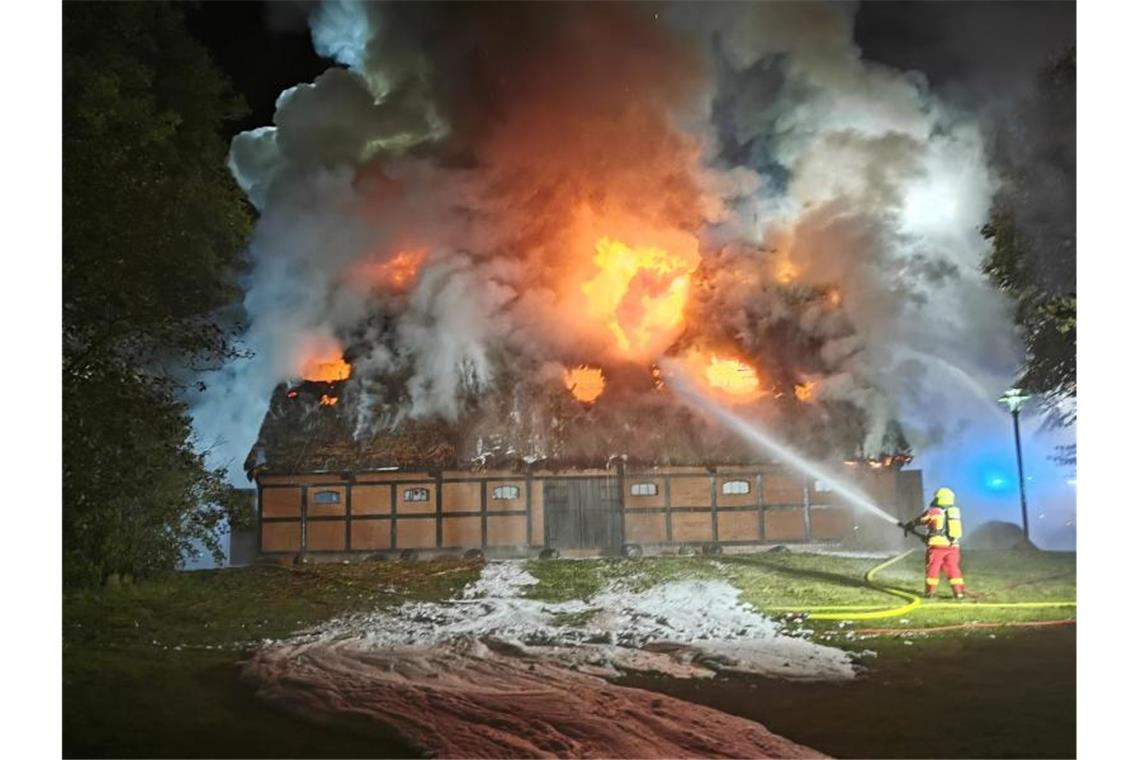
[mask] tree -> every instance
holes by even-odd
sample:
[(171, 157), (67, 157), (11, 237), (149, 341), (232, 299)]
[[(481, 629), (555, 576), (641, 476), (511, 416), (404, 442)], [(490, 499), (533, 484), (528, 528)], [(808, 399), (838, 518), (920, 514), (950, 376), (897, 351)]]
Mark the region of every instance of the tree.
[(1075, 188), (1075, 126), (1076, 53), (1072, 48), (1042, 72), (1036, 92), (998, 134), (996, 146), (997, 162), (1003, 173), (1003, 186), (994, 199), (988, 222), (981, 232), (993, 246), (983, 268), (992, 281), (1016, 300), (1015, 318), (1025, 341), (1027, 354), (1018, 386), (1042, 397), (1051, 424), (1066, 426), (1075, 422), (1076, 377)]
[(231, 338), (216, 315), (241, 297), (237, 281), (251, 220), (242, 196), (226, 170), (224, 126), (245, 108), (201, 45), (186, 30), (180, 9), (159, 3), (69, 3), (64, 6), (63, 115), (63, 416), (64, 578), (67, 585), (102, 582), (110, 573), (145, 575), (172, 569), (197, 541), (218, 554), (217, 527), (236, 507), (235, 495), (220, 471), (210, 471), (194, 447), (181, 378), (194, 363), (216, 363), (233, 354)]

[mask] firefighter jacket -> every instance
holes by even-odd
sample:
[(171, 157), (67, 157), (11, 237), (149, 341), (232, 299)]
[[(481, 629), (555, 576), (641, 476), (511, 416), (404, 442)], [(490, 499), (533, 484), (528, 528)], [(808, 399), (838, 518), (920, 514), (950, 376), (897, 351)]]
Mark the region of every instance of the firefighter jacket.
[(927, 531), (926, 542), (929, 547), (940, 547), (957, 546), (962, 535), (962, 524), (960, 510), (956, 505), (943, 507), (933, 506), (917, 518), (916, 523), (925, 526)]

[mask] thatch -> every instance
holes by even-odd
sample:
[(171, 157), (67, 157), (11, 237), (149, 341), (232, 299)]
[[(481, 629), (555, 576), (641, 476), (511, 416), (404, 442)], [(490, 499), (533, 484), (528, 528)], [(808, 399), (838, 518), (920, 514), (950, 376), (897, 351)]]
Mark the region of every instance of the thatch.
[[(377, 426), (363, 436), (359, 435), (356, 412), (344, 397), (346, 382), (333, 383), (305, 383), (292, 389), (282, 385), (275, 390), (258, 438), (245, 463), (246, 471), (299, 472), (365, 470), (391, 467), (436, 469), (457, 466), (453, 429), (442, 421), (405, 419), (395, 428)], [(323, 395), (337, 397), (338, 403), (332, 406), (322, 405), (319, 398)]]
[[(408, 401), (377, 402), (385, 394), (354, 380), (332, 383), (307, 382), (293, 387), (282, 385), (276, 389), (256, 443), (246, 462), (246, 472), (358, 471), (387, 468), (430, 470), (457, 468), (600, 467), (618, 458), (632, 465), (711, 465), (763, 463), (769, 461), (730, 431), (712, 424), (645, 379), (619, 378), (596, 405), (582, 405), (555, 384), (539, 381), (501, 384), (499, 390), (484, 390), (467, 398), (453, 420), (436, 417), (417, 418), (406, 413)], [(857, 447), (863, 433), (855, 416), (842, 409), (817, 407), (807, 410), (793, 402), (769, 407), (764, 420), (810, 456), (834, 460), (862, 456)], [(895, 425), (889, 453), (906, 451), (906, 445)], [(321, 396), (337, 397), (335, 406), (320, 405)]]

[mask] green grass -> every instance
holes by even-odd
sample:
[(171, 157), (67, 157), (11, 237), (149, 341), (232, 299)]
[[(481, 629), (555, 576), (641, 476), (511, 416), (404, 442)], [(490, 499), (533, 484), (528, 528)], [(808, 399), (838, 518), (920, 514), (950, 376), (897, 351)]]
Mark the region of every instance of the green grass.
[[(1076, 608), (982, 608), (965, 603), (951, 608), (919, 608), (899, 617), (854, 622), (807, 620), (789, 614), (787, 626), (809, 630), (817, 641), (875, 655), (862, 657), (866, 672), (853, 683), (800, 683), (754, 678), (720, 678), (710, 681), (637, 675), (621, 680), (627, 685), (655, 690), (761, 722), (771, 730), (837, 757), (1074, 757), (1076, 750), (1076, 678), (1075, 625), (1040, 628), (966, 628), (940, 633), (865, 635), (862, 630), (915, 628), (983, 622), (1010, 623), (1075, 618)], [(741, 589), (741, 599), (761, 609), (839, 605), (899, 606), (905, 600), (867, 587), (862, 576), (883, 560), (781, 552), (709, 557), (531, 562), (528, 569), (541, 581), (528, 593), (552, 601), (588, 597), (615, 581), (639, 588), (658, 582), (697, 577), (722, 579)], [(964, 552), (962, 564), (968, 587), (992, 603), (1050, 600), (1076, 601), (1076, 558), (1074, 553)], [(921, 549), (876, 575), (876, 581), (914, 593), (923, 591), (923, 553)], [(944, 581), (940, 602), (952, 602)]]
[[(589, 598), (615, 582), (636, 590), (672, 580), (707, 578), (722, 579), (741, 590), (740, 599), (762, 610), (858, 605), (897, 607), (907, 602), (901, 598), (867, 586), (862, 577), (883, 560), (788, 552), (767, 552), (716, 557), (653, 557), (634, 560), (614, 559), (531, 561), (527, 568), (540, 582), (527, 590), (528, 596), (553, 602)], [(985, 596), (955, 603), (944, 580), (938, 602), (956, 604), (955, 608), (918, 608), (902, 616), (844, 623), (809, 619), (806, 625), (824, 639), (834, 641), (837, 630), (926, 627), (973, 623), (1006, 623), (1075, 618), (1075, 607), (1039, 608), (980, 607), (971, 600), (987, 604), (1044, 601), (1076, 601), (1076, 560), (1074, 552), (964, 552), (962, 565), (969, 589)], [(915, 594), (923, 591), (924, 559), (920, 549), (876, 575), (876, 582)], [(779, 617), (798, 617), (782, 611), (771, 613)], [(969, 635), (957, 632), (940, 635)]]
[(344, 724), (321, 726), (302, 721), (261, 704), (240, 680), (239, 660), (259, 641), (286, 636), (334, 616), (375, 609), (413, 599), (449, 598), (479, 574), (480, 562), (380, 563), (289, 567), (265, 566), (180, 574), (121, 588), (65, 595), (63, 609), (63, 714), (64, 754), (69, 757), (314, 757), (403, 757), (415, 752), (389, 732), (370, 726)]
[(772, 731), (835, 757), (890, 758), (956, 757), (977, 758), (1001, 757), (1068, 758), (1076, 757), (1076, 632), (1073, 626), (1028, 630), (994, 638), (972, 635), (911, 641), (909, 646), (897, 639), (883, 639), (864, 676), (852, 682), (792, 682), (755, 678), (701, 680), (638, 676), (622, 679), (625, 685), (659, 691), (762, 723)]
[[(259, 702), (240, 678), (240, 661), (260, 641), (285, 637), (335, 616), (378, 609), (405, 601), (449, 598), (478, 576), (480, 562), (440, 562), (256, 567), (182, 574), (116, 589), (65, 595), (63, 608), (64, 746), (66, 756), (408, 757), (414, 751), (393, 734), (367, 724), (311, 725)], [(913, 611), (905, 616), (846, 625), (794, 618), (788, 625), (806, 627), (818, 639), (856, 650), (874, 650), (866, 676), (854, 685), (750, 684), (719, 678), (684, 696), (761, 720), (772, 728), (831, 754), (921, 755), (931, 732), (917, 724), (923, 705), (939, 692), (939, 725), (944, 725), (951, 702), (975, 732), (929, 754), (991, 756), (994, 746), (1004, 755), (1070, 755), (1075, 652), (1069, 644), (1074, 630), (970, 629), (914, 638), (858, 635), (861, 629), (1052, 619), (1075, 616), (1075, 608), (1035, 610), (964, 606)], [(667, 581), (696, 578), (721, 579), (741, 589), (741, 598), (759, 608), (863, 604), (895, 605), (903, 601), (865, 586), (861, 577), (880, 560), (766, 551), (744, 556), (531, 561), (527, 569), (540, 581), (525, 592), (533, 598), (555, 601), (587, 599), (613, 583), (640, 590)], [(970, 589), (988, 594), (986, 602), (1075, 599), (1075, 555), (1068, 553), (966, 553), (962, 565)], [(916, 592), (923, 587), (920, 551), (878, 575), (877, 580)], [(885, 714), (909, 721), (907, 732), (884, 744), (882, 727), (866, 727)], [(990, 725), (1000, 711), (1024, 718), (1015, 730)], [(564, 616), (563, 625), (586, 625), (593, 609)], [(834, 713), (848, 716), (835, 722), (818, 716)], [(660, 690), (690, 688), (662, 682)]]

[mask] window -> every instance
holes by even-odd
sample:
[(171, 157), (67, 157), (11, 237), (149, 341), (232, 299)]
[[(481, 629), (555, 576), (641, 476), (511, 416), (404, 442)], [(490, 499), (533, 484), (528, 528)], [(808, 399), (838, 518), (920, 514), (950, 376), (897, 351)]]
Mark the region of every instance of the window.
[(498, 486), (493, 489), (492, 498), (495, 500), (515, 500), (519, 498), (520, 490), (517, 486), (509, 485)]
[(403, 496), (405, 502), (425, 502), (429, 500), (429, 491), (425, 488), (411, 488), (405, 490)]
[(314, 496), (314, 504), (340, 504), (340, 493), (336, 491), (326, 491), (317, 491)]
[(743, 480), (733, 480), (724, 482), (722, 486), (722, 493), (726, 495), (732, 495), (749, 494), (751, 491), (751, 484)]
[(814, 484), (814, 490), (817, 492), (829, 492), (833, 490), (828, 483), (822, 480), (816, 480)]
[(643, 483), (636, 483), (631, 486), (631, 495), (636, 496), (652, 496), (657, 495), (658, 491), (656, 483), (648, 482)]

